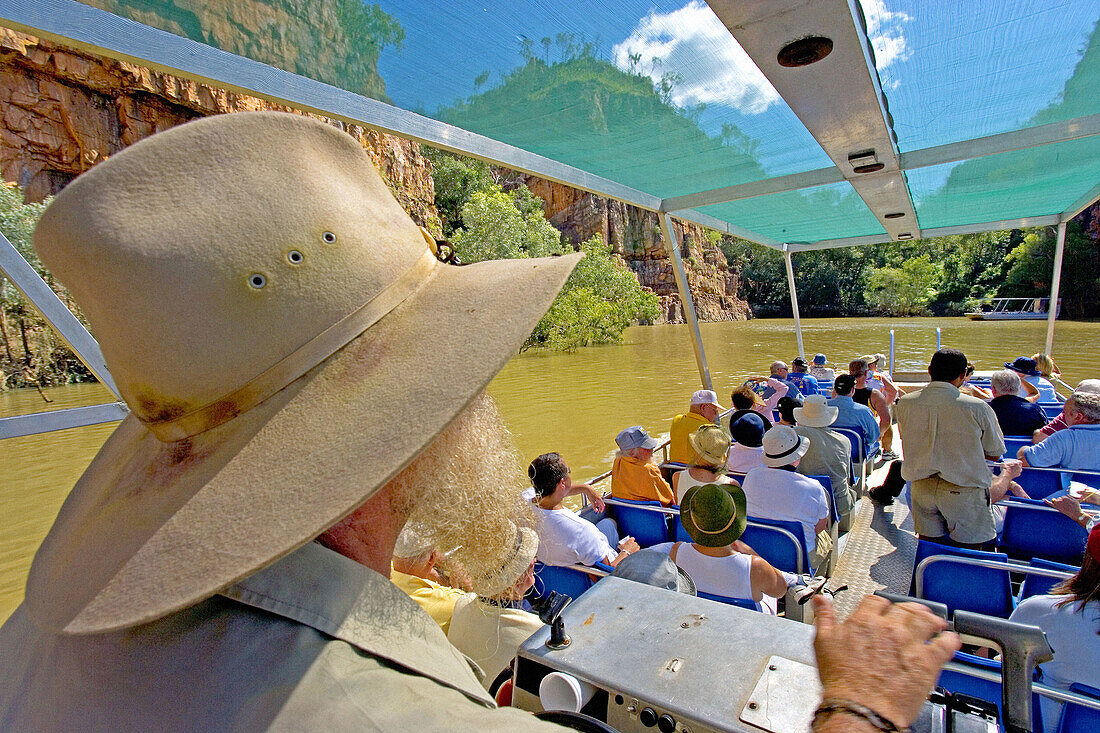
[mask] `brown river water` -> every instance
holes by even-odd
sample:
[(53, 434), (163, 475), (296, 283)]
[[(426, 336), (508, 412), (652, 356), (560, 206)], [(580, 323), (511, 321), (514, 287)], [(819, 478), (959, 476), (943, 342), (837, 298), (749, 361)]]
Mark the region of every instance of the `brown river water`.
[[(629, 328), (621, 345), (587, 348), (574, 353), (524, 353), (512, 359), (490, 386), (524, 462), (545, 451), (560, 451), (572, 468), (575, 479), (597, 475), (611, 467), (615, 434), (624, 427), (640, 423), (653, 434), (667, 433), (672, 416), (687, 409), (688, 397), (700, 384), (687, 326), (659, 326)], [(22, 599), (24, 582), (33, 553), (53, 521), (63, 499), (115, 425), (103, 425), (0, 441), (0, 622), (7, 618)], [(935, 327), (942, 328), (942, 345), (962, 349), (980, 370), (994, 370), (1019, 355), (1030, 355), (1043, 349), (1046, 322), (973, 322), (962, 319), (913, 318), (909, 319), (812, 319), (802, 322), (807, 357), (822, 351), (838, 365), (865, 353), (889, 353), (889, 329), (896, 329), (897, 370), (923, 369), (936, 344)], [(730, 390), (748, 376), (764, 374), (773, 359), (789, 360), (798, 354), (792, 320), (760, 320), (700, 325), (714, 386), (722, 402), (727, 404)], [(1100, 323), (1059, 322), (1053, 356), (1068, 384), (1100, 375)], [(97, 385), (75, 385), (46, 390), (53, 402), (47, 405), (34, 389), (0, 393), (0, 417), (112, 401), (108, 391)]]

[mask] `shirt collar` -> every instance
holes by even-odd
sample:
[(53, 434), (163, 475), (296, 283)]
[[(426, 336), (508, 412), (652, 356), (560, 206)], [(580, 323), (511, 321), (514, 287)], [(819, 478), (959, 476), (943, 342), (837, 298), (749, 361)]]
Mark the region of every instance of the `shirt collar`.
[(480, 704), (492, 706), (493, 702), (475, 676), (468, 661), (447, 640), (439, 626), (411, 599), (381, 574), (311, 541), (294, 552), (224, 591), (223, 595), (240, 602), (298, 622), (457, 690)]
[(1070, 429), (1085, 429), (1100, 430), (1100, 423), (1084, 423), (1082, 424), (1076, 424), (1067, 427)]
[(924, 389), (945, 389), (958, 394), (960, 389), (949, 382), (937, 380), (929, 381), (929, 383)]

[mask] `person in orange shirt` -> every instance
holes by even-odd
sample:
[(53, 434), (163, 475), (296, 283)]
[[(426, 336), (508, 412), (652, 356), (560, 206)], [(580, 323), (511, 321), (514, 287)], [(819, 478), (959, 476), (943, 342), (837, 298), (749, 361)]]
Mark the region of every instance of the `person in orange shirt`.
[(674, 503), (674, 496), (671, 487), (662, 477), (659, 469), (651, 460), (655, 448), (659, 446), (660, 441), (652, 437), (640, 426), (631, 426), (620, 432), (615, 439), (620, 451), (613, 464), (612, 473), (611, 495), (615, 498), (646, 501), (660, 501), (664, 507)]

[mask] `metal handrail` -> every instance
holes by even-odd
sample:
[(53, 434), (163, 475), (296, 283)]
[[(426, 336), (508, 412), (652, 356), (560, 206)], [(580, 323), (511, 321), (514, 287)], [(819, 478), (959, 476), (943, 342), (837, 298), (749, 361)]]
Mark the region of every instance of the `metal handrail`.
[(916, 567), (915, 589), (918, 597), (923, 595), (923, 575), (926, 567), (936, 562), (950, 562), (994, 569), (1002, 569), (1012, 572), (1049, 577), (1065, 580), (1074, 577), (1073, 573), (1059, 570), (1037, 567), (1006, 561), (1002, 561), (945, 554), (937, 554), (924, 558)]
[[(1100, 470), (1086, 469), (1078, 469), (1059, 467), (1046, 467), (1027, 465), (1023, 469), (1045, 472), (1052, 472), (1078, 474), (1093, 476), (1100, 476)], [(1003, 462), (997, 461), (987, 461), (987, 466), (992, 467), (1000, 468), (1004, 466)]]
[[(1052, 688), (1037, 682), (1031, 682), (1032, 691), (1048, 698), (1064, 702), (1071, 702), (1091, 709), (1100, 710), (1100, 699), (1093, 698), (1069, 691)], [(1002, 677), (998, 673), (955, 661), (950, 661), (945, 665), (944, 669), (991, 682), (1002, 683)]]

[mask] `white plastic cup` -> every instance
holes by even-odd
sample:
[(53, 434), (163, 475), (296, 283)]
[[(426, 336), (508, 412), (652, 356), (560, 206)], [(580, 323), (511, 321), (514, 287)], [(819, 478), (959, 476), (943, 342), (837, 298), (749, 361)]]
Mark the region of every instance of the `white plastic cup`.
[(559, 672), (551, 672), (542, 679), (539, 689), (539, 696), (543, 709), (547, 711), (558, 710), (564, 710), (572, 712), (579, 712), (590, 700), (594, 694), (596, 688), (590, 684), (579, 680), (571, 675)]

